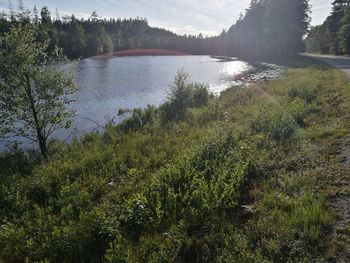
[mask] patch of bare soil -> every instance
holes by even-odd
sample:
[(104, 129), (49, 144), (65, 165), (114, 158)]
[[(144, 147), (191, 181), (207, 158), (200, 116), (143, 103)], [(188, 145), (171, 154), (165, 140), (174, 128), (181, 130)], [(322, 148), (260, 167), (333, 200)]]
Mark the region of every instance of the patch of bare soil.
[(334, 223), (332, 227), (331, 238), (333, 245), (334, 252), (334, 256), (332, 262), (343, 263), (350, 263), (350, 190), (349, 192), (350, 186), (350, 131), (349, 135), (342, 140), (340, 152), (343, 158), (343, 167), (340, 169), (339, 174), (341, 177), (341, 184), (338, 185), (338, 193), (334, 196), (330, 198), (329, 203), (331, 208), (335, 213), (336, 217)]

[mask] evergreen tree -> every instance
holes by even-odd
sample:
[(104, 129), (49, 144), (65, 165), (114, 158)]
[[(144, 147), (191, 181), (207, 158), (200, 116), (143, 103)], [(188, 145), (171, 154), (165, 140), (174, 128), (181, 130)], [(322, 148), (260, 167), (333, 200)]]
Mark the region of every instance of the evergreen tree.
[(350, 13), (349, 8), (350, 0), (337, 0), (332, 3), (332, 11), (330, 15), (326, 18), (325, 22), (321, 25), (312, 29), (306, 40), (307, 52), (313, 52), (327, 54), (332, 54), (341, 55), (346, 54), (350, 55)]
[(340, 53), (343, 54), (350, 54), (350, 5), (348, 5), (343, 7), (344, 10), (344, 14), (341, 20), (340, 21), (341, 25), (338, 31), (337, 36), (339, 40), (339, 45)]
[(36, 6), (34, 6), (33, 13), (33, 24), (36, 26), (40, 25), (39, 24), (39, 18), (38, 11)]
[(27, 9), (25, 9), (24, 5), (22, 0), (18, 0), (18, 8), (17, 13), (18, 21), (22, 23), (30, 23), (30, 16), (31, 12)]
[(84, 29), (77, 19), (73, 16), (72, 15), (71, 20), (71, 21), (68, 25), (68, 27), (64, 36), (63, 43), (63, 49), (66, 55), (70, 57), (71, 58), (81, 58), (86, 47), (85, 37), (85, 33)]
[(47, 6), (44, 6), (41, 10), (41, 23), (44, 25), (50, 24), (52, 23), (51, 16), (50, 12)]
[(236, 25), (230, 28), (227, 39), (231, 45), (230, 51), (230, 55), (246, 58), (281, 57), (291, 55), (303, 50), (303, 37), (307, 32), (309, 25), (309, 5), (308, 0), (252, 0), (249, 8), (244, 17), (237, 21)]
[(268, 56), (275, 56), (282, 57), (286, 55), (291, 55), (301, 51), (304, 49), (303, 42), (303, 37), (307, 32), (309, 25), (309, 5), (307, 0), (269, 0), (266, 5), (266, 10), (263, 23), (264, 23), (264, 30), (267, 43), (266, 50)]

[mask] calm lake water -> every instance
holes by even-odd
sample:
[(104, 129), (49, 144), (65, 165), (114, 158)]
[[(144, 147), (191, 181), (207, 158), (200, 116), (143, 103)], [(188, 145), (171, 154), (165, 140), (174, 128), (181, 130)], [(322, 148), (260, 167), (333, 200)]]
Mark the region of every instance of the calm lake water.
[[(245, 74), (254, 80), (273, 78), (281, 72), (281, 68), (274, 65), (260, 64), (253, 65), (246, 62), (235, 60), (230, 61), (222, 60), (208, 56), (146, 56), (142, 57), (126, 57), (102, 59), (84, 59), (77, 64), (77, 77), (78, 85), (83, 88), (77, 95), (78, 102), (71, 106), (77, 110), (77, 115), (74, 120), (72, 127), (69, 131), (58, 131), (54, 136), (63, 139), (79, 135), (103, 126), (107, 121), (113, 119), (118, 122), (117, 113), (119, 108), (144, 108), (149, 104), (157, 106), (163, 103), (170, 85), (179, 69), (190, 74), (191, 80), (208, 84), (212, 92), (217, 94), (233, 85), (238, 85), (236, 75)], [(4, 149), (4, 143), (0, 143), (0, 151)]]
[(79, 102), (73, 106), (78, 111), (78, 115), (74, 124), (79, 130), (88, 130), (95, 126), (95, 122), (102, 125), (109, 119), (115, 117), (118, 108), (144, 108), (149, 104), (157, 106), (163, 103), (170, 85), (173, 81), (176, 74), (179, 69), (190, 74), (191, 80), (209, 84), (211, 91), (217, 93), (229, 87), (231, 83), (235, 81), (235, 76), (252, 68), (248, 63), (240, 61), (232, 61), (224, 62), (208, 56), (146, 56), (142, 57), (126, 57), (106, 59), (85, 59), (78, 64), (78, 83), (83, 89), (77, 96)]

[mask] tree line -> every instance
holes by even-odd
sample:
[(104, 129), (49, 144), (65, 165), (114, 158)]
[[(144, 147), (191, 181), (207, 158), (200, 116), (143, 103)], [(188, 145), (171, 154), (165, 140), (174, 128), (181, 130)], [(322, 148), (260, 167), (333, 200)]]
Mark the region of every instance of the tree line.
[(149, 26), (147, 19), (141, 18), (131, 19), (103, 19), (94, 11), (88, 19), (79, 19), (73, 15), (60, 18), (57, 11), (56, 17), (52, 17), (49, 9), (45, 6), (39, 12), (35, 6), (32, 12), (24, 8), (21, 0), (19, 0), (16, 12), (11, 9), (8, 14), (3, 13), (0, 18), (0, 34), (7, 32), (11, 24), (15, 23), (30, 24), (35, 27), (38, 34), (36, 39), (40, 42), (48, 42), (49, 53), (57, 46), (61, 48), (66, 56), (73, 59), (88, 57), (121, 50), (150, 48), (180, 51), (200, 55), (215, 55), (234, 56), (249, 59), (259, 59), (292, 55), (305, 49), (303, 39), (309, 27), (309, 5), (308, 0), (252, 0), (249, 7), (236, 23), (227, 30), (223, 30), (221, 34), (211, 37), (205, 37), (201, 34), (197, 35), (179, 35), (167, 30)]
[(214, 37), (203, 37), (202, 33), (197, 36), (189, 35), (179, 35), (167, 30), (149, 26), (147, 19), (141, 18), (118, 19), (112, 18), (110, 19), (102, 18), (94, 11), (88, 19), (79, 19), (73, 15), (60, 18), (57, 11), (56, 17), (53, 18), (48, 7), (44, 6), (39, 13), (36, 7), (31, 11), (24, 8), (22, 1), (19, 1), (17, 10), (6, 13), (3, 12), (0, 18), (0, 33), (8, 32), (11, 24), (30, 24), (37, 30), (37, 41), (44, 43), (48, 42), (50, 52), (57, 46), (63, 49), (64, 54), (71, 59), (89, 57), (120, 50), (148, 48), (165, 49), (186, 52), (192, 54), (203, 54), (218, 53), (220, 45), (220, 36)]
[(329, 54), (342, 55), (350, 55), (350, 0), (335, 0), (332, 4), (332, 11), (323, 24), (318, 26), (312, 27), (308, 36), (306, 40), (307, 51), (313, 53)]
[(238, 57), (251, 59), (282, 58), (286, 56), (294, 55), (299, 52), (304, 50), (303, 38), (308, 31), (310, 19), (309, 14), (310, 8), (308, 0), (252, 0), (250, 6), (246, 11), (245, 17), (242, 15), (238, 21), (228, 31), (226, 35), (226, 40), (228, 48), (227, 53)]

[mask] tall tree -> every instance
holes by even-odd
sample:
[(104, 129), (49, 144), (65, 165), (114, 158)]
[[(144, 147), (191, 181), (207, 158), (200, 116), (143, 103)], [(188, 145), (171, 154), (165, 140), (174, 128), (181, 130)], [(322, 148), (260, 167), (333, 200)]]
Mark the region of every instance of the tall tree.
[(231, 42), (231, 47), (230, 51), (232, 55), (249, 58), (274, 57), (281, 57), (293, 54), (303, 49), (303, 37), (307, 32), (309, 25), (309, 5), (308, 0), (252, 0), (249, 8), (244, 17), (237, 21), (236, 25), (230, 28), (227, 39)]
[(36, 26), (40, 25), (39, 24), (39, 20), (38, 11), (36, 6), (34, 6), (33, 13), (33, 24)]
[(51, 14), (47, 6), (44, 6), (41, 10), (41, 22), (43, 25), (50, 24), (51, 24), (52, 20), (51, 19)]
[(27, 9), (24, 7), (23, 0), (18, 0), (18, 7), (17, 14), (18, 20), (22, 23), (30, 23), (30, 16), (31, 12)]
[(283, 56), (297, 53), (303, 50), (303, 38), (306, 34), (309, 26), (310, 19), (308, 14), (310, 10), (308, 0), (270, 0), (265, 3), (266, 9), (264, 20), (264, 29), (267, 43), (266, 44), (266, 51), (271, 55)]
[(66, 54), (71, 58), (81, 58), (83, 55), (83, 50), (84, 52), (86, 46), (85, 39), (85, 32), (82, 26), (77, 20), (74, 16), (71, 16), (71, 21), (68, 25), (65, 36), (63, 42), (63, 47), (65, 54)]
[(329, 48), (327, 53), (337, 54), (341, 54), (341, 52), (339, 44), (339, 40), (337, 36), (337, 33), (341, 25), (341, 20), (344, 15), (344, 8), (348, 1), (349, 0), (335, 0), (332, 4), (332, 10), (331, 14), (326, 20), (324, 27), (324, 33), (326, 37), (326, 39), (329, 44)]
[(49, 56), (45, 53), (47, 49), (47, 44), (39, 43), (35, 41), (35, 32), (29, 25), (23, 26), (16, 26), (12, 25), (9, 33), (5, 33), (0, 42), (0, 120), (1, 124), (0, 128), (0, 132), (3, 137), (10, 136), (22, 136), (38, 143), (43, 157), (47, 157), (47, 141), (50, 136), (56, 129), (69, 128), (74, 111), (66, 107), (75, 100), (73, 96), (78, 89), (75, 84), (73, 73), (70, 68), (60, 66), (56, 63), (62, 58), (59, 55), (59, 50), (56, 50), (57, 57)]
[(349, 45), (350, 37), (350, 0), (335, 0), (332, 4), (332, 11), (330, 15), (326, 18), (325, 22), (321, 25), (312, 29), (306, 40), (307, 50), (309, 52), (316, 52), (326, 54), (335, 54), (337, 55), (350, 54), (350, 43)]
[(16, 20), (15, 13), (13, 9), (11, 0), (9, 0), (9, 5), (10, 19), (11, 22), (15, 22)]
[(263, 56), (264, 50), (264, 44), (265, 40), (264, 35), (263, 20), (265, 12), (265, 6), (260, 2), (256, 0), (252, 0), (250, 6), (246, 11), (246, 15), (238, 20), (235, 26), (231, 27), (229, 31), (229, 39), (232, 44), (231, 47), (231, 52), (236, 53), (238, 56), (246, 58), (258, 58)]
[(337, 33), (337, 36), (339, 40), (339, 48), (341, 53), (344, 54), (350, 54), (350, 5), (346, 5), (348, 6), (344, 6), (344, 14), (340, 21), (341, 25)]

